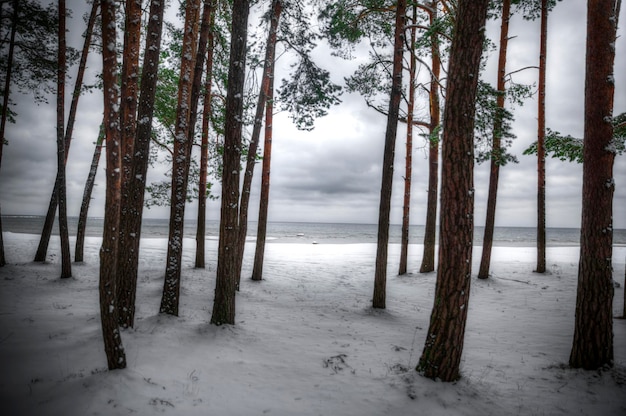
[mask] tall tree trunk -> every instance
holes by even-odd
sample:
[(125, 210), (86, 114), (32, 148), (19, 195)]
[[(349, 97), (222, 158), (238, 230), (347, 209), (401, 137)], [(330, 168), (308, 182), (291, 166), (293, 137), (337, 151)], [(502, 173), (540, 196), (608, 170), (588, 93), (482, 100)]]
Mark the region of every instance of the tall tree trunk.
[(80, 212), (78, 220), (75, 250), (75, 262), (84, 262), (84, 243), (86, 232), (86, 227), (91, 197), (94, 186), (102, 148), (102, 144), (104, 139), (104, 124), (101, 123), (98, 136), (95, 147), (91, 165), (87, 180), (86, 181), (82, 199)]
[(270, 82), (274, 75), (274, 66), (277, 32), (278, 25), (282, 8), (282, 2), (279, 0), (273, 0), (272, 4), (270, 28), (267, 41), (264, 68), (256, 110), (253, 131), (248, 151), (245, 171), (240, 201), (239, 214), (239, 227), (238, 248), (237, 271), (238, 280), (237, 283), (237, 289), (239, 288), (247, 231), (249, 199), (254, 170), (256, 163), (256, 159), (263, 115), (266, 105)]
[(209, 121), (211, 117), (212, 109), (211, 101), (212, 99), (212, 90), (213, 72), (215, 35), (213, 27), (215, 18), (215, 2), (211, 2), (212, 11), (210, 19), (210, 30), (208, 34), (208, 48), (206, 71), (205, 87), (203, 101), (204, 101), (202, 117), (201, 149), (200, 164), (200, 174), (199, 183), (197, 227), (196, 234), (196, 245), (195, 268), (205, 268), (205, 249), (206, 227), (206, 210), (207, 188), (208, 163), (209, 149)]
[(487, 11), (488, 0), (473, 1), (459, 0), (450, 57), (448, 77), (448, 89), (444, 120), (441, 213), (439, 256), (435, 300), (425, 343), (417, 368), (425, 377), (449, 382), (459, 379), (459, 368), (463, 347), (471, 278), (474, 201), (473, 175), (474, 127), (475, 102)]
[(120, 109), (120, 115), (122, 142), (122, 173), (119, 251), (126, 254), (118, 260), (117, 283), (117, 298), (119, 310), (118, 320), (121, 327), (126, 328), (132, 326), (134, 313), (134, 292), (136, 284), (136, 268), (132, 266), (138, 263), (138, 254), (141, 223), (136, 227), (138, 217), (143, 208), (135, 204), (137, 190), (134, 185), (133, 170), (138, 114), (137, 116), (139, 82), (138, 83), (141, 27), (141, 1), (135, 0), (127, 0), (124, 37), (124, 46), (121, 81), (121, 93), (122, 99)]
[[(13, 0), (13, 17), (7, 61), (7, 69), (5, 81), (3, 101), (2, 111), (2, 115), (0, 123), (0, 165), (1, 167), (2, 156), (5, 140), (5, 131), (8, 113), (8, 108), (10, 92), (10, 86), (12, 65), (14, 52), (15, 40), (17, 25), (19, 2), (18, 0)], [(4, 266), (6, 262), (2, 233), (1, 218), (0, 220), (0, 267)]]
[(269, 203), (270, 180), (273, 126), (273, 108), (274, 86), (274, 77), (271, 76), (267, 95), (265, 115), (265, 132), (263, 154), (260, 197), (256, 244), (252, 275), (252, 280), (259, 281), (263, 279), (263, 272), (264, 254), (266, 241)]
[(62, 267), (61, 274), (61, 278), (67, 278), (71, 277), (71, 257), (69, 243), (69, 235), (67, 219), (65, 162), (66, 160), (64, 131), (65, 121), (65, 88), (66, 66), (66, 25), (65, 21), (66, 15), (65, 0), (58, 0), (59, 23), (58, 34), (58, 58), (57, 81), (57, 180), (59, 215), (59, 229), (61, 248), (61, 261)]
[(387, 267), (390, 211), (393, 177), (393, 167), (399, 110), (402, 93), (402, 61), (404, 45), (404, 37), (407, 1), (399, 0), (397, 4), (395, 24), (394, 47), (392, 78), (392, 84), (385, 137), (379, 213), (377, 247), (374, 288), (373, 295), (373, 307), (385, 309), (386, 303), (386, 277)]
[(149, 16), (141, 79), (140, 92), (137, 115), (138, 122), (134, 140), (134, 148), (132, 153), (130, 178), (126, 190), (128, 196), (126, 209), (127, 215), (123, 216), (122, 227), (128, 237), (125, 241), (126, 267), (117, 269), (121, 275), (120, 280), (122, 287), (118, 289), (118, 299), (120, 310), (119, 322), (122, 327), (132, 327), (134, 323), (136, 291), (141, 231), (146, 177), (149, 161), (149, 151), (152, 128), (152, 122), (157, 81), (161, 43), (164, 8), (163, 2), (158, 0), (152, 0), (150, 4)]
[(537, 256), (536, 273), (544, 273), (546, 269), (546, 190), (545, 167), (545, 111), (546, 89), (546, 69), (547, 47), (547, 38), (548, 0), (541, 0), (541, 24), (540, 47), (539, 63), (538, 108), (538, 128), (537, 151), (537, 178), (538, 182), (537, 197)]
[(613, 175), (613, 166), (615, 154), (610, 145), (613, 139), (612, 113), (615, 86), (613, 71), (617, 23), (621, 1), (617, 0), (589, 0), (587, 12), (587, 27), (584, 126), (582, 211), (580, 257), (579, 265), (574, 338), (569, 362), (571, 367), (591, 370), (613, 365), (613, 351), (612, 308), (614, 291), (612, 273), (612, 240), (613, 234), (612, 205), (615, 186)]
[(482, 253), (481, 261), (478, 274), (478, 278), (487, 279), (489, 274), (494, 232), (499, 174), (500, 167), (502, 163), (502, 154), (501, 143), (503, 122), (501, 113), (504, 111), (505, 99), (506, 63), (508, 44), (508, 37), (511, 0), (504, 0), (502, 4), (502, 19), (500, 37), (500, 45), (498, 65), (498, 75), (497, 84), (496, 111), (493, 131), (491, 157), (490, 160), (490, 176), (486, 215), (486, 220), (484, 230)]
[(121, 179), (120, 173), (121, 163), (119, 97), (117, 63), (116, 38), (116, 24), (115, 19), (116, 11), (115, 0), (101, 0), (102, 20), (102, 44), (112, 46), (102, 48), (103, 65), (104, 117), (104, 123), (106, 142), (106, 188), (105, 207), (102, 246), (100, 252), (100, 280), (99, 285), (101, 321), (106, 355), (109, 370), (126, 368), (126, 359), (118, 324), (118, 310), (116, 296), (116, 278), (118, 255), (118, 242), (120, 219)]
[[(437, 216), (438, 193), (439, 161), (439, 147), (440, 113), (439, 80), (441, 69), (441, 63), (439, 45), (439, 41), (437, 31), (433, 31), (431, 38), (431, 47), (432, 63), (431, 82), (429, 94), (430, 119), (429, 156), (429, 166), (427, 206), (427, 210), (424, 239), (424, 247), (422, 261), (420, 268), (420, 273), (425, 273), (435, 271), (436, 220)], [(436, 23), (437, 17), (437, 7), (438, 1), (431, 2), (430, 25), (432, 26)]]
[(161, 301), (160, 312), (178, 316), (178, 307), (179, 303), (184, 224), (184, 216), (191, 149), (192, 144), (188, 135), (190, 127), (190, 110), (191, 106), (197, 43), (198, 23), (200, 5), (198, 0), (189, 0), (186, 5), (185, 22), (177, 108), (176, 119), (171, 192), (171, 203), (167, 259), (163, 292)]
[(239, 180), (242, 133), (243, 93), (245, 78), (248, 15), (250, 6), (249, 0), (234, 0), (232, 8), (232, 27), (229, 70), (226, 103), (224, 148), (223, 160), (222, 197), (220, 220), (220, 232), (218, 248), (218, 261), (214, 302), (211, 323), (215, 325), (234, 324), (235, 316), (235, 296), (237, 280), (238, 239), (239, 235), (238, 226)]
[[(69, 112), (67, 125), (65, 129), (65, 142), (64, 146), (65, 156), (65, 162), (67, 162), (71, 143), (79, 99), (81, 93), (86, 64), (91, 44), (91, 40), (99, 6), (99, 1), (95, 0), (92, 5), (90, 15), (85, 33), (83, 46)], [(55, 183), (50, 199), (47, 213), (45, 219), (38, 247), (34, 260), (36, 262), (45, 262), (47, 251), (51, 235), (58, 204), (58, 193), (57, 184), (59, 179), (57, 176)]]
[(416, 35), (417, 13), (417, 6), (413, 3), (413, 18), (411, 30), (410, 52), (409, 87), (409, 96), (407, 112), (406, 154), (405, 159), (404, 194), (402, 223), (401, 246), (401, 252), (398, 275), (402, 275), (407, 273), (409, 237), (410, 217), (411, 188), (412, 176), (412, 159), (413, 137), (413, 124), (416, 81), (415, 79), (416, 63), (414, 47)]

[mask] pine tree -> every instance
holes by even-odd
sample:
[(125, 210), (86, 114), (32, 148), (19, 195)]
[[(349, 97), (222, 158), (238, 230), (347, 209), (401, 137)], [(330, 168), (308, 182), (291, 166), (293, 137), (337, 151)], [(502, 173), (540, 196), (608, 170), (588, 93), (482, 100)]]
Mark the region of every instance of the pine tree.
[(459, 379), (459, 366), (462, 354), (470, 288), (473, 233), (474, 194), (473, 181), (474, 119), (479, 70), (483, 46), (488, 0), (458, 2), (448, 75), (447, 99), (445, 108), (442, 165), (441, 220), (439, 239), (439, 260), (434, 304), (424, 348), (416, 369), (426, 377), (449, 382)]
[(373, 308), (386, 308), (386, 279), (389, 235), (389, 224), (392, 186), (393, 178), (393, 167), (395, 144), (400, 103), (402, 96), (402, 60), (404, 51), (406, 10), (407, 2), (403, 0), (399, 0), (396, 7), (393, 65), (391, 94), (389, 104), (383, 161), (378, 227), (377, 247), (373, 301)]
[(121, 167), (121, 159), (119, 101), (116, 37), (116, 11), (115, 0), (101, 0), (102, 20), (102, 39), (104, 47), (102, 48), (103, 68), (102, 76), (104, 95), (104, 123), (106, 142), (106, 188), (105, 207), (102, 246), (100, 252), (100, 277), (99, 281), (100, 311), (105, 350), (109, 370), (125, 368), (127, 363), (118, 323), (118, 311), (116, 295), (116, 282), (117, 264), (119, 257), (119, 247), (118, 242), (120, 219), (121, 179), (120, 173)]
[(616, 33), (621, 0), (589, 0), (587, 8), (587, 26), (584, 122), (583, 173), (581, 236), (574, 337), (569, 362), (571, 367), (591, 370), (613, 365), (613, 340), (612, 321), (614, 288), (612, 275), (613, 199), (615, 187), (613, 168), (615, 153), (613, 142), (613, 104), (615, 88), (613, 71), (615, 52)]
[(190, 112), (192, 100), (192, 87), (194, 76), (197, 42), (199, 10), (199, 0), (191, 0), (186, 3), (185, 10), (185, 20), (178, 92), (178, 103), (176, 113), (175, 136), (172, 175), (170, 221), (169, 230), (167, 260), (164, 283), (163, 293), (161, 301), (160, 312), (177, 316), (180, 292), (181, 269), (184, 223), (184, 216), (191, 151), (192, 144), (189, 139), (190, 119)]

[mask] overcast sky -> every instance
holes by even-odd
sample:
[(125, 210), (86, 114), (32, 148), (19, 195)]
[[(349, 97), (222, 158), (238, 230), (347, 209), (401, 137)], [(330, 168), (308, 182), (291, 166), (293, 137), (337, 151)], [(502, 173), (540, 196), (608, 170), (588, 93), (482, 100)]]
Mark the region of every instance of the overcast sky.
[[(362, 97), (343, 94), (342, 104), (331, 109), (329, 115), (317, 121), (314, 131), (301, 132), (294, 127), (286, 114), (275, 116), (269, 221), (338, 222), (377, 223), (386, 118), (365, 106)], [(17, 123), (8, 125), (5, 136), (11, 144), (5, 147), (0, 174), (0, 202), (3, 215), (45, 215), (56, 172), (55, 102), (53, 96), (50, 104), (35, 106), (30, 95), (13, 94), (13, 100), (19, 101)], [(550, 16), (547, 71), (547, 127), (582, 138), (586, 15), (586, 1), (568, 0), (558, 4)], [(521, 162), (501, 169), (496, 220), (498, 226), (536, 226), (536, 157), (522, 155), (523, 150), (537, 138), (537, 100), (529, 99), (524, 107), (515, 109), (514, 133), (518, 136), (511, 150)], [(78, 215), (83, 191), (102, 114), (102, 97), (98, 92), (81, 96), (73, 141), (67, 166), (68, 215)], [(547, 164), (547, 227), (580, 227), (582, 166), (549, 158)], [(508, 71), (538, 64), (539, 22), (527, 22), (516, 16), (511, 23), (508, 62)], [(418, 136), (414, 151), (411, 223), (423, 224), (425, 220), (428, 163), (425, 145)], [(624, 14), (622, 10), (615, 66), (616, 90), (614, 115), (626, 111), (626, 44), (624, 38)], [(614, 173), (616, 184), (614, 204), (614, 228), (626, 228), (626, 155), (616, 158)], [(404, 164), (404, 128), (400, 127), (397, 141), (392, 210), (392, 223), (401, 223)], [(483, 225), (488, 184), (488, 164), (475, 166), (475, 225)], [(70, 44), (80, 50), (82, 43), (84, 2), (69, 1), (67, 6), (75, 11), (68, 24)], [(329, 69), (338, 83), (355, 68), (357, 61), (347, 62), (319, 50), (320, 65)], [(104, 190), (103, 157), (90, 212), (91, 216), (103, 216)], [(536, 82), (537, 70), (527, 70), (514, 76), (516, 82)], [(258, 209), (258, 179), (252, 195), (250, 219), (256, 220)], [(494, 85), (496, 52), (491, 53), (491, 64), (484, 78)], [(166, 218), (169, 214), (169, 208), (153, 208), (146, 212), (147, 216)], [(92, 76), (101, 67), (101, 57), (92, 54), (89, 61)], [(219, 202), (209, 202), (208, 218), (219, 219)], [(186, 205), (188, 218), (195, 219), (197, 202)], [(498, 35), (499, 22), (491, 22), (488, 27), (492, 38)], [(72, 79), (68, 84), (68, 105), (76, 71), (74, 67), (70, 72)], [(278, 71), (286, 71), (289, 63), (278, 61)], [(148, 180), (158, 180), (160, 172), (151, 171)], [(259, 179), (260, 164), (255, 176)]]

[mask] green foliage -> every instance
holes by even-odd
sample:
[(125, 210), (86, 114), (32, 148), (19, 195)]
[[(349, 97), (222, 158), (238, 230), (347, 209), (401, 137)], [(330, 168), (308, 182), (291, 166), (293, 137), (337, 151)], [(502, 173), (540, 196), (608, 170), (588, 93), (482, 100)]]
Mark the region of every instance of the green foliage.
[[(508, 108), (499, 108), (496, 101), (499, 96), (504, 95), (513, 104), (522, 105), (525, 98), (529, 97), (532, 92), (531, 86), (520, 84), (514, 84), (505, 91), (498, 91), (486, 82), (479, 80), (476, 102), (475, 129), (476, 162), (480, 163), (494, 159), (501, 167), (510, 162), (517, 163), (517, 157), (509, 153), (506, 149), (511, 146), (512, 142), (516, 137), (512, 130), (513, 114)], [(500, 138), (501, 144), (499, 149), (493, 149), (491, 143), (494, 136)]]
[(317, 66), (308, 56), (301, 56), (299, 61), (292, 66), (292, 71), (288, 79), (283, 79), (278, 95), (282, 109), (289, 111), (292, 119), (298, 128), (304, 130), (313, 130), (315, 118), (325, 116), (328, 112), (328, 108), (341, 102), (339, 98), (341, 87), (331, 82), (329, 72)]
[(395, 1), (385, 0), (338, 0), (333, 2), (327, 3), (320, 9), (318, 17), (323, 35), (333, 49), (333, 54), (346, 58), (351, 58), (355, 45), (365, 38), (375, 43), (381, 39), (393, 39), (394, 27)]
[[(552, 158), (556, 158), (562, 161), (566, 161), (582, 163), (583, 159), (583, 140), (579, 138), (575, 138), (570, 135), (563, 135), (557, 131), (553, 131), (548, 128), (544, 141), (546, 154), (550, 154)], [(534, 142), (530, 147), (526, 149), (523, 153), (525, 155), (537, 154), (538, 150), (538, 143)]]
[[(525, 20), (535, 20), (541, 16), (541, 6), (542, 0), (512, 0), (512, 3), (514, 12), (521, 12)], [(548, 11), (550, 12), (556, 6), (557, 2), (563, 0), (548, 0)]]
[[(564, 161), (583, 163), (583, 139), (575, 138), (570, 135), (563, 135), (559, 132), (548, 129), (544, 141), (546, 154), (554, 158)], [(623, 113), (613, 118), (614, 133), (612, 143), (605, 149), (618, 155), (623, 154), (626, 149), (625, 140), (626, 142), (626, 113)], [(536, 155), (538, 151), (538, 143), (534, 142), (524, 151), (524, 155)]]
[[(13, 23), (13, 1), (1, 2), (2, 10), (2, 20), (0, 24), (0, 91), (3, 95), (7, 70), (10, 33), (15, 22), (16, 26), (15, 48), (12, 66), (11, 83), (12, 87), (23, 93), (32, 93), (36, 103), (46, 103), (49, 95), (56, 92), (58, 27), (58, 8), (56, 3), (43, 6), (40, 1), (30, 0), (19, 0), (17, 18)], [(66, 70), (77, 62), (79, 55), (75, 48), (67, 46)], [(67, 17), (71, 18), (71, 11), (67, 9)]]

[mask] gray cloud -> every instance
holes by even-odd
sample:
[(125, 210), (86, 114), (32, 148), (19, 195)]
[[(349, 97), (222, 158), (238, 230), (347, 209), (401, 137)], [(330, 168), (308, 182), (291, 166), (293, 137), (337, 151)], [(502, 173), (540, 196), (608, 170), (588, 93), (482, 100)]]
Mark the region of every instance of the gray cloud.
[[(328, 116), (316, 122), (316, 128), (310, 132), (297, 131), (286, 114), (277, 114), (274, 124), (270, 221), (377, 222), (386, 118), (365, 106), (360, 96), (345, 95), (340, 106), (332, 108)], [(11, 143), (4, 151), (0, 176), (0, 199), (3, 214), (45, 214), (56, 170), (55, 104), (33, 106), (30, 97), (15, 95), (13, 99), (20, 102), (17, 124), (8, 126), (7, 135)], [(558, 3), (551, 16), (549, 25), (547, 123), (550, 128), (582, 138), (586, 12), (584, 2)], [(518, 156), (520, 163), (502, 168), (498, 202), (497, 225), (532, 226), (536, 224), (536, 158), (522, 155), (523, 150), (536, 139), (536, 99), (529, 99), (524, 107), (516, 108), (514, 128), (518, 137), (511, 150)], [(70, 215), (77, 215), (98, 129), (102, 115), (102, 97), (98, 92), (82, 96), (68, 167), (68, 207)], [(547, 193), (548, 227), (578, 227), (580, 220), (582, 169), (580, 165), (547, 159)], [(512, 21), (508, 66), (510, 70), (537, 65), (539, 22), (526, 22), (516, 16)], [(423, 139), (416, 135), (413, 156), (412, 223), (424, 224), (428, 167)], [(404, 127), (400, 126), (397, 140), (391, 222), (399, 223), (401, 218), (404, 166)], [(615, 227), (626, 229), (626, 155), (616, 158), (614, 170), (617, 185), (614, 204)], [(615, 68), (616, 84), (615, 113), (626, 111), (626, 56), (624, 45), (624, 29), (620, 29)], [(476, 225), (483, 225), (488, 183), (488, 164), (475, 166)], [(321, 65), (330, 70), (336, 83), (355, 68), (360, 60), (346, 61), (330, 56), (323, 47), (316, 52)], [(104, 197), (103, 157), (91, 211), (94, 216), (102, 215)], [(81, 48), (82, 10), (75, 9), (70, 30), (73, 47)], [(260, 162), (251, 196), (250, 220), (257, 220)], [(529, 69), (514, 75), (515, 82), (536, 83), (537, 69)], [(491, 54), (485, 80), (495, 82), (495, 51)], [(89, 62), (91, 80), (100, 67), (100, 56), (92, 55)], [(213, 220), (219, 218), (219, 201), (209, 203), (208, 216)], [(166, 207), (146, 211), (150, 217), (167, 217), (170, 213)], [(149, 172), (150, 181), (160, 179), (164, 167)], [(196, 202), (186, 208), (189, 218), (196, 216)], [(497, 34), (499, 21), (488, 25), (489, 33)], [(279, 62), (279, 70), (288, 71), (288, 63)], [(219, 193), (219, 184), (213, 190)]]

